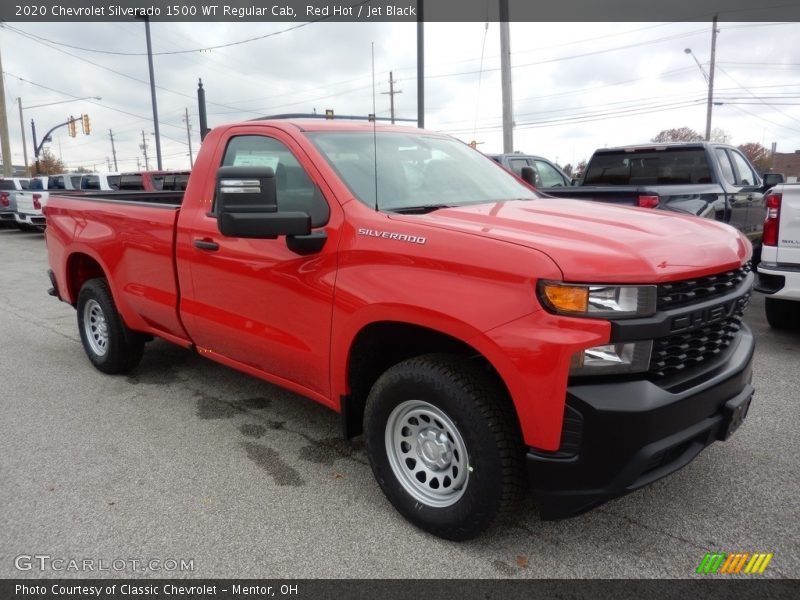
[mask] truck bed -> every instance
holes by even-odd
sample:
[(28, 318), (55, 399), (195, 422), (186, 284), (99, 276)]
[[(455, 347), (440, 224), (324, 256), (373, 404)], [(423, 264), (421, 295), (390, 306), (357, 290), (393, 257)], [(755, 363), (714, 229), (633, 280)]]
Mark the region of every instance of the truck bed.
[(565, 188), (548, 188), (545, 194), (557, 197), (599, 201), (622, 206), (637, 206), (640, 196), (657, 196), (659, 200), (658, 208), (702, 217), (715, 218), (715, 213), (725, 208), (717, 206), (721, 189), (717, 184), (687, 184), (685, 185), (659, 185), (577, 186)]
[(60, 297), (75, 305), (78, 290), (72, 288), (66, 275), (68, 265), (77, 260), (85, 262), (87, 270), (97, 265), (106, 273), (118, 308), (128, 326), (136, 330), (163, 336), (173, 340), (186, 338), (177, 310), (179, 294), (175, 270), (175, 231), (183, 192), (128, 192), (118, 193), (99, 192), (78, 196), (72, 196), (53, 193), (44, 209), (47, 220), (50, 257), (57, 257), (55, 274)]

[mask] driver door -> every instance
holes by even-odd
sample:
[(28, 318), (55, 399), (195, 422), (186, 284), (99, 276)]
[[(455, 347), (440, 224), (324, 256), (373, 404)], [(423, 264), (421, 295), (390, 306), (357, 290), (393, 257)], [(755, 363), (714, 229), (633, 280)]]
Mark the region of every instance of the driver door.
[[(275, 171), (278, 211), (301, 211), (310, 213), (315, 231), (328, 236), (321, 250), (305, 255), (289, 250), (286, 235), (272, 239), (248, 239), (223, 236), (219, 230), (213, 203), (216, 174), (208, 176), (205, 187), (211, 211), (199, 210), (180, 235), (185, 243), (179, 244), (182, 264), (187, 264), (191, 283), (184, 288), (181, 310), (187, 330), (201, 352), (225, 362), (236, 362), (280, 384), (293, 383), (295, 389), (301, 388), (325, 399), (329, 397), (329, 350), (338, 239), (338, 229), (332, 222), (341, 222), (339, 208), (326, 186), (324, 193), (319, 184), (322, 179), (297, 143), (282, 131), (255, 125), (233, 128), (220, 143), (224, 149), (220, 166), (270, 166)], [(333, 220), (331, 207), (336, 209)]]

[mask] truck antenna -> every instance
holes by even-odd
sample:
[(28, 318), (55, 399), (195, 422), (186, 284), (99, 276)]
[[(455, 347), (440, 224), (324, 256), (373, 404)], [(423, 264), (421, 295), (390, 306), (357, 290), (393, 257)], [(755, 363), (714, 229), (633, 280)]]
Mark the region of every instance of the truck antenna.
[(373, 129), (374, 168), (375, 196), (375, 208), (376, 212), (379, 211), (378, 193), (377, 156), (377, 144), (376, 121), (376, 101), (375, 78), (374, 44), (375, 42), (371, 42), (372, 72), (372, 88), (373, 110), (372, 116)]

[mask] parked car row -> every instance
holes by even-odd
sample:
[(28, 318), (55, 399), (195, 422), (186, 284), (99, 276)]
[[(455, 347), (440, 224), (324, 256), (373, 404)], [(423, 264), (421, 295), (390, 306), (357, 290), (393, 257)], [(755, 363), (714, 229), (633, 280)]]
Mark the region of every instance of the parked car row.
[(67, 173), (27, 178), (14, 178), (0, 179), (0, 222), (11, 224), (23, 229), (35, 229), (44, 227), (47, 222), (42, 209), (47, 203), (51, 191), (55, 190), (62, 193), (79, 194), (94, 191), (106, 192), (155, 191), (184, 191), (188, 180), (189, 171), (145, 171), (136, 172)]

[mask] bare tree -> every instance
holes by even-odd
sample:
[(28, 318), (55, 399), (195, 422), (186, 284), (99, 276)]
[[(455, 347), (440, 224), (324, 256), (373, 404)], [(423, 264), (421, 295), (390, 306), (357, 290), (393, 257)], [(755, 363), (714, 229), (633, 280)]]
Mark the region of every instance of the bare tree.
[(658, 143), (675, 142), (684, 142), (703, 141), (703, 136), (696, 131), (688, 127), (680, 127), (671, 129), (663, 130), (650, 141), (653, 142)]

